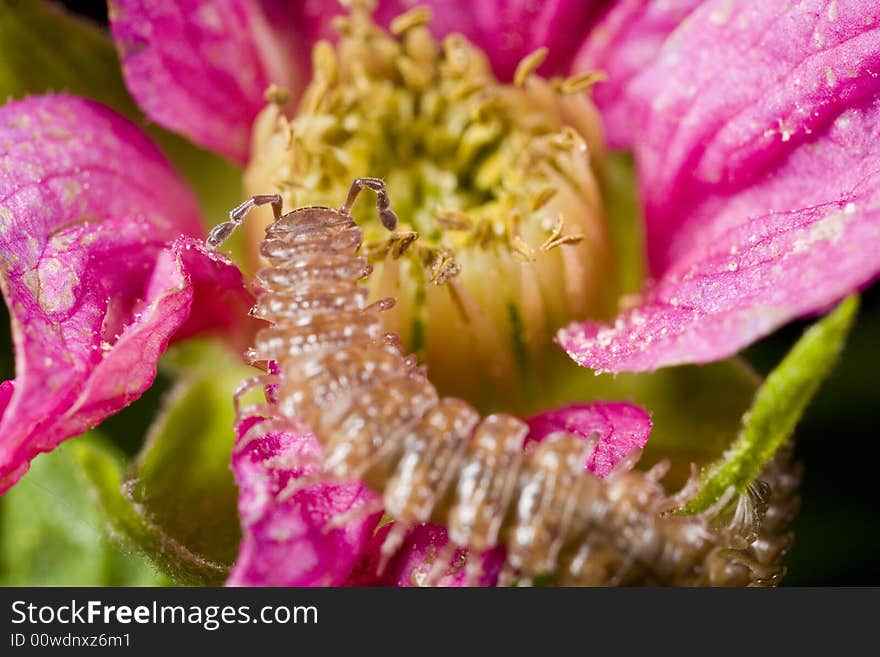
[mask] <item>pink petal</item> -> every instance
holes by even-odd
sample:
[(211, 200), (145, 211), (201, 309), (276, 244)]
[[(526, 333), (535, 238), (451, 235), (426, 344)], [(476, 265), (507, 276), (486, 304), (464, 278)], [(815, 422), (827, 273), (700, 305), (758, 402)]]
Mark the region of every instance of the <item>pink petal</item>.
[(278, 0), (111, 0), (110, 24), (120, 57), (127, 86), (139, 104), (150, 118), (165, 127), (185, 135), (195, 142), (240, 163), (247, 162), (251, 125), (257, 113), (265, 106), (264, 92), (272, 82), (298, 93), (308, 73), (310, 42), (297, 31), (301, 3), (289, 3)]
[(727, 5), (711, 2), (699, 9), (665, 46), (657, 63), (633, 82), (645, 102), (638, 122), (646, 128), (636, 147), (647, 214), (650, 256), (658, 278), (634, 308), (622, 313), (613, 325), (574, 324), (559, 333), (558, 342), (582, 365), (606, 371), (641, 370), (687, 362), (704, 362), (726, 357), (797, 316), (823, 310), (847, 294), (866, 285), (880, 274), (880, 31), (875, 3), (801, 3), (796, 6), (752, 2)]
[[(471, 2), (467, 0), (380, 0), (375, 15), (376, 22), (387, 27), (395, 17), (407, 10), (419, 6), (429, 6), (433, 11), (433, 18), (430, 24), (431, 31), (439, 38), (451, 33), (460, 33), (482, 48), (489, 57), (496, 74), (503, 80), (510, 80), (521, 59), (540, 47), (545, 46), (549, 48), (548, 58), (540, 70), (546, 74), (565, 74), (570, 67), (573, 55), (602, 11), (610, 4), (610, 0), (553, 0), (538, 2), (531, 0), (486, 0), (482, 2)], [(331, 26), (332, 17), (344, 12), (338, 3), (330, 0), (302, 3), (300, 24), (313, 41), (317, 38), (335, 39), (336, 35)]]
[[(400, 549), (389, 561), (384, 572), (377, 576), (382, 544), (395, 523), (389, 523), (375, 533), (353, 573), (345, 583), (349, 586), (383, 586), (412, 587), (427, 586), (429, 576), (434, 568), (436, 559), (447, 556), (442, 550), (448, 543), (447, 529), (433, 524), (423, 524), (413, 527), (407, 534)], [(468, 585), (466, 567), (469, 556), (467, 550), (458, 547), (449, 557), (445, 567), (430, 585), (438, 587), (464, 587)], [(505, 551), (502, 546), (487, 551), (480, 556), (482, 572), (476, 586), (485, 587), (495, 586), (504, 562)]]
[[(693, 217), (693, 207), (703, 205), (708, 194), (739, 203), (739, 193), (764, 180), (796, 152), (821, 148), (833, 121), (843, 112), (877, 96), (880, 86), (880, 18), (874, 1), (774, 3), (752, 0), (740, 3), (706, 2), (665, 46), (655, 65), (646, 70), (633, 85), (642, 105), (639, 123), (645, 127), (637, 148), (647, 213), (651, 256), (655, 272), (661, 272), (700, 241), (688, 235), (695, 225), (706, 223), (710, 216)], [(761, 209), (751, 216), (839, 200), (841, 184), (828, 180), (815, 191), (812, 185), (789, 186), (781, 197), (779, 191), (758, 196), (736, 214), (744, 219), (749, 215), (741, 210)], [(828, 161), (834, 177), (853, 161)]]
[[(265, 106), (264, 93), (271, 82), (289, 89), (296, 96), (310, 76), (310, 49), (318, 38), (336, 38), (331, 19), (345, 10), (334, 0), (287, 2), (276, 0), (111, 0), (110, 22), (129, 90), (151, 119), (241, 164), (248, 160), (251, 125), (257, 113)], [(439, 36), (459, 31), (487, 51), (497, 75), (510, 80), (520, 59), (541, 46), (550, 46), (550, 53), (541, 71), (546, 74), (567, 73), (574, 53), (609, 0), (554, 0), (550, 2), (494, 0), (477, 4), (460, 0), (436, 0), (427, 3), (410, 0), (382, 0), (376, 12), (376, 21), (387, 26), (394, 17), (414, 6), (428, 4), (435, 10), (431, 30)]]
[(243, 538), (238, 558), (227, 583), (231, 586), (300, 586), (339, 585), (346, 579), (370, 539), (381, 514), (367, 512), (357, 515), (338, 528), (329, 528), (327, 524), (337, 516), (368, 505), (375, 500), (375, 495), (358, 482), (310, 484), (290, 494), (286, 492), (291, 483), (303, 475), (315, 472), (321, 448), (311, 434), (277, 430), (243, 444), (241, 440), (252, 425), (261, 422), (263, 418), (249, 418), (240, 425), (237, 445), (232, 465), (240, 491), (239, 504)]
[[(247, 307), (240, 274), (224, 257), (206, 253), (192, 238), (180, 238), (170, 249), (165, 242), (183, 232), (194, 234), (201, 232), (199, 213), (191, 193), (148, 139), (132, 124), (101, 105), (66, 95), (50, 95), (9, 103), (0, 109), (0, 256), (4, 295), (10, 310), (16, 354), (17, 378), (0, 386), (0, 493), (14, 483), (27, 469), (32, 457), (91, 427), (137, 398), (154, 380), (158, 358), (172, 334), (186, 322), (193, 300), (194, 278), (214, 280), (225, 288), (221, 295), (240, 295), (236, 313)], [(215, 295), (211, 295), (201, 314), (216, 319)], [(206, 287), (209, 280), (198, 280), (197, 286)]]
[[(601, 13), (609, 3), (605, 0), (555, 0), (540, 2), (529, 0), (488, 0), (481, 2), (467, 3), (463, 11), (450, 12), (462, 25), (455, 30), (464, 32), (466, 36), (486, 51), (496, 72), (502, 80), (510, 80), (520, 60), (543, 45), (549, 48), (548, 57), (540, 70), (544, 75), (565, 74), (571, 65), (572, 57)], [(437, 8), (436, 14), (441, 14), (447, 4), (457, 4), (440, 1), (433, 3)]]
[(640, 71), (652, 63), (669, 34), (704, 0), (618, 0), (601, 18), (589, 33), (575, 56), (571, 68), (574, 73), (601, 69), (608, 78), (593, 89), (592, 96), (602, 115), (606, 138), (610, 148), (631, 149), (636, 126), (632, 113), (632, 103), (628, 91), (629, 83)]
[[(587, 470), (603, 478), (628, 457), (637, 455), (647, 443), (652, 426), (649, 415), (637, 406), (620, 402), (595, 402), (587, 404), (576, 404), (544, 412), (527, 419), (530, 430), (525, 442), (538, 441), (555, 432), (566, 432), (585, 439), (595, 436), (599, 439), (594, 454), (585, 466)], [(377, 577), (376, 570), (380, 562), (381, 546), (391, 526), (387, 525), (376, 533), (347, 583), (351, 585), (421, 586), (432, 569), (439, 552), (448, 542), (447, 529), (431, 524), (424, 524), (413, 528), (407, 535), (400, 550), (389, 562), (385, 572)], [(460, 549), (449, 557), (449, 564), (435, 585), (456, 587), (467, 586), (465, 564), (469, 557), (466, 550)], [(504, 547), (499, 547), (481, 554), (482, 575), (479, 586), (494, 586), (504, 561)]]
[(585, 465), (585, 469), (599, 477), (604, 477), (629, 456), (636, 455), (647, 443), (652, 426), (650, 416), (641, 408), (625, 402), (596, 402), (583, 404), (576, 404), (544, 412), (527, 419), (530, 429), (527, 441), (540, 441), (552, 433), (565, 432), (586, 439), (595, 435), (598, 439), (593, 455)]

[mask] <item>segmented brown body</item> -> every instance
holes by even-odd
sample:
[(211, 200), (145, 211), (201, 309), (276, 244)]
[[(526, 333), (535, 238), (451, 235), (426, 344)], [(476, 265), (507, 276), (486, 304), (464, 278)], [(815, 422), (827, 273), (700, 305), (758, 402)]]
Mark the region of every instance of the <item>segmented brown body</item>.
[[(275, 372), (246, 381), (236, 398), (253, 387), (273, 386), (268, 402), (250, 410), (271, 418), (251, 429), (244, 442), (294, 420), (306, 422), (324, 447), (324, 476), (342, 479), (359, 478), (382, 495), (385, 511), (398, 521), (384, 548), (388, 556), (397, 548), (407, 527), (430, 521), (447, 526), (451, 543), (477, 552), (504, 544), (507, 574), (525, 581), (538, 574), (551, 574), (556, 582), (566, 585), (657, 584), (676, 585), (773, 585), (784, 572), (778, 563), (791, 538), (783, 531), (795, 508), (798, 477), (790, 471), (788, 453), (779, 457), (743, 498), (728, 507), (726, 521), (710, 520), (712, 514), (685, 516), (665, 513), (684, 500), (669, 497), (660, 483), (662, 467), (646, 472), (622, 468), (602, 480), (583, 470), (594, 444), (564, 433), (554, 434), (524, 452), (527, 424), (512, 415), (496, 414), (483, 418), (462, 399), (441, 398), (414, 357), (405, 355), (396, 336), (384, 334), (379, 312), (394, 302), (388, 299), (368, 306), (366, 288), (357, 282), (372, 271), (367, 259), (357, 255), (363, 235), (349, 213), (355, 197), (363, 186), (377, 191), (380, 216), (388, 229), (396, 223), (381, 180), (358, 179), (342, 208), (307, 207), (282, 215), (280, 196), (254, 197), (231, 213), (230, 221), (215, 228), (207, 243), (215, 247), (227, 237), (252, 206), (271, 202), (276, 216), (259, 248), (269, 265), (256, 275), (260, 290), (253, 314), (271, 324), (258, 332), (251, 360), (275, 362)], [(470, 577), (476, 577), (476, 559), (471, 559)]]

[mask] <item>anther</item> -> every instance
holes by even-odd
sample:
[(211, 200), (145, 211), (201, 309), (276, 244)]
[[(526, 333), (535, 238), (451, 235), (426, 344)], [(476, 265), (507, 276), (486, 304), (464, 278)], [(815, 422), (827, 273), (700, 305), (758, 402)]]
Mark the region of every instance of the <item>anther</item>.
[(432, 18), (432, 10), (428, 7), (415, 7), (393, 19), (389, 27), (392, 34), (399, 36), (413, 28), (425, 25), (431, 22)]
[(266, 90), (264, 94), (264, 99), (268, 102), (281, 107), (287, 104), (291, 98), (291, 92), (287, 89), (271, 83), (270, 85)]
[(528, 78), (541, 66), (549, 54), (549, 50), (545, 47), (541, 47), (536, 50), (522, 59), (517, 66), (514, 75), (514, 85), (522, 87)]
[(607, 75), (601, 71), (590, 72), (570, 77), (556, 82), (554, 86), (559, 93), (568, 95), (582, 92), (607, 79)]

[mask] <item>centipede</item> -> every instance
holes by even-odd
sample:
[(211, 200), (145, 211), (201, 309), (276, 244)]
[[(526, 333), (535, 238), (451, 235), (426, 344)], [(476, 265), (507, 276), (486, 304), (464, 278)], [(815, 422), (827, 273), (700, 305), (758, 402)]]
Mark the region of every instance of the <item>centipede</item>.
[[(426, 521), (447, 527), (450, 549), (466, 548), (471, 555), (504, 546), (503, 580), (527, 584), (543, 576), (562, 586), (777, 586), (785, 571), (781, 561), (793, 538), (787, 527), (797, 508), (799, 472), (788, 448), (779, 452), (745, 494), (698, 515), (682, 515), (675, 512), (693, 492), (696, 472), (679, 492), (668, 493), (661, 482), (669, 465), (663, 461), (644, 471), (634, 467), (639, 457), (631, 458), (602, 479), (584, 469), (597, 441), (559, 432), (524, 448), (528, 427), (522, 419), (502, 412), (483, 417), (465, 400), (440, 396), (415, 356), (406, 354), (397, 335), (384, 331), (380, 313), (394, 305), (391, 298), (370, 302), (364, 280), (372, 271), (368, 259), (359, 253), (364, 234), (352, 216), (352, 207), (361, 190), (373, 190), (380, 221), (390, 232), (398, 224), (382, 179), (357, 178), (341, 208), (310, 206), (284, 213), (280, 194), (250, 196), (209, 233), (207, 247), (217, 250), (255, 206), (270, 205), (275, 216), (258, 248), (267, 265), (256, 273), (253, 316), (268, 323), (258, 330), (245, 360), (262, 370), (235, 390), (236, 422), (256, 413), (267, 419), (248, 428), (239, 441), (242, 445), (278, 429), (307, 425), (323, 447), (320, 476), (329, 480), (359, 479), (376, 492), (383, 509), (395, 522), (382, 547), (383, 564), (400, 546), (408, 530)], [(467, 582), (476, 583), (481, 573), (479, 559), (467, 559)], [(243, 406), (244, 396), (261, 387), (265, 401)]]

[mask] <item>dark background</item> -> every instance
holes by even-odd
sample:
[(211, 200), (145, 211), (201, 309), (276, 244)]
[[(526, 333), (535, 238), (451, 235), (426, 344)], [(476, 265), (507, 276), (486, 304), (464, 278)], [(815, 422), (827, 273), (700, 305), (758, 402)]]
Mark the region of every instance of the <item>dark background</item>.
[[(805, 465), (806, 473), (801, 488), (803, 507), (794, 524), (796, 542), (786, 561), (789, 569), (784, 585), (880, 585), (880, 530), (876, 523), (875, 507), (879, 502), (877, 468), (880, 458), (876, 413), (880, 410), (877, 373), (880, 368), (880, 286), (875, 285), (863, 294), (862, 310), (839, 364), (814, 399), (797, 430), (796, 455)], [(134, 405), (104, 422), (101, 429), (130, 453), (136, 451), (145, 428), (158, 407), (159, 399), (170, 383), (160, 376), (153, 387)], [(748, 349), (744, 355), (760, 373), (765, 374), (775, 366), (808, 324), (807, 320), (794, 322)], [(14, 371), (8, 316), (5, 306), (0, 309), (0, 375), (3, 379), (12, 378)], [(105, 2), (94, 0), (90, 2), (69, 1), (63, 4), (101, 22), (106, 22)]]

